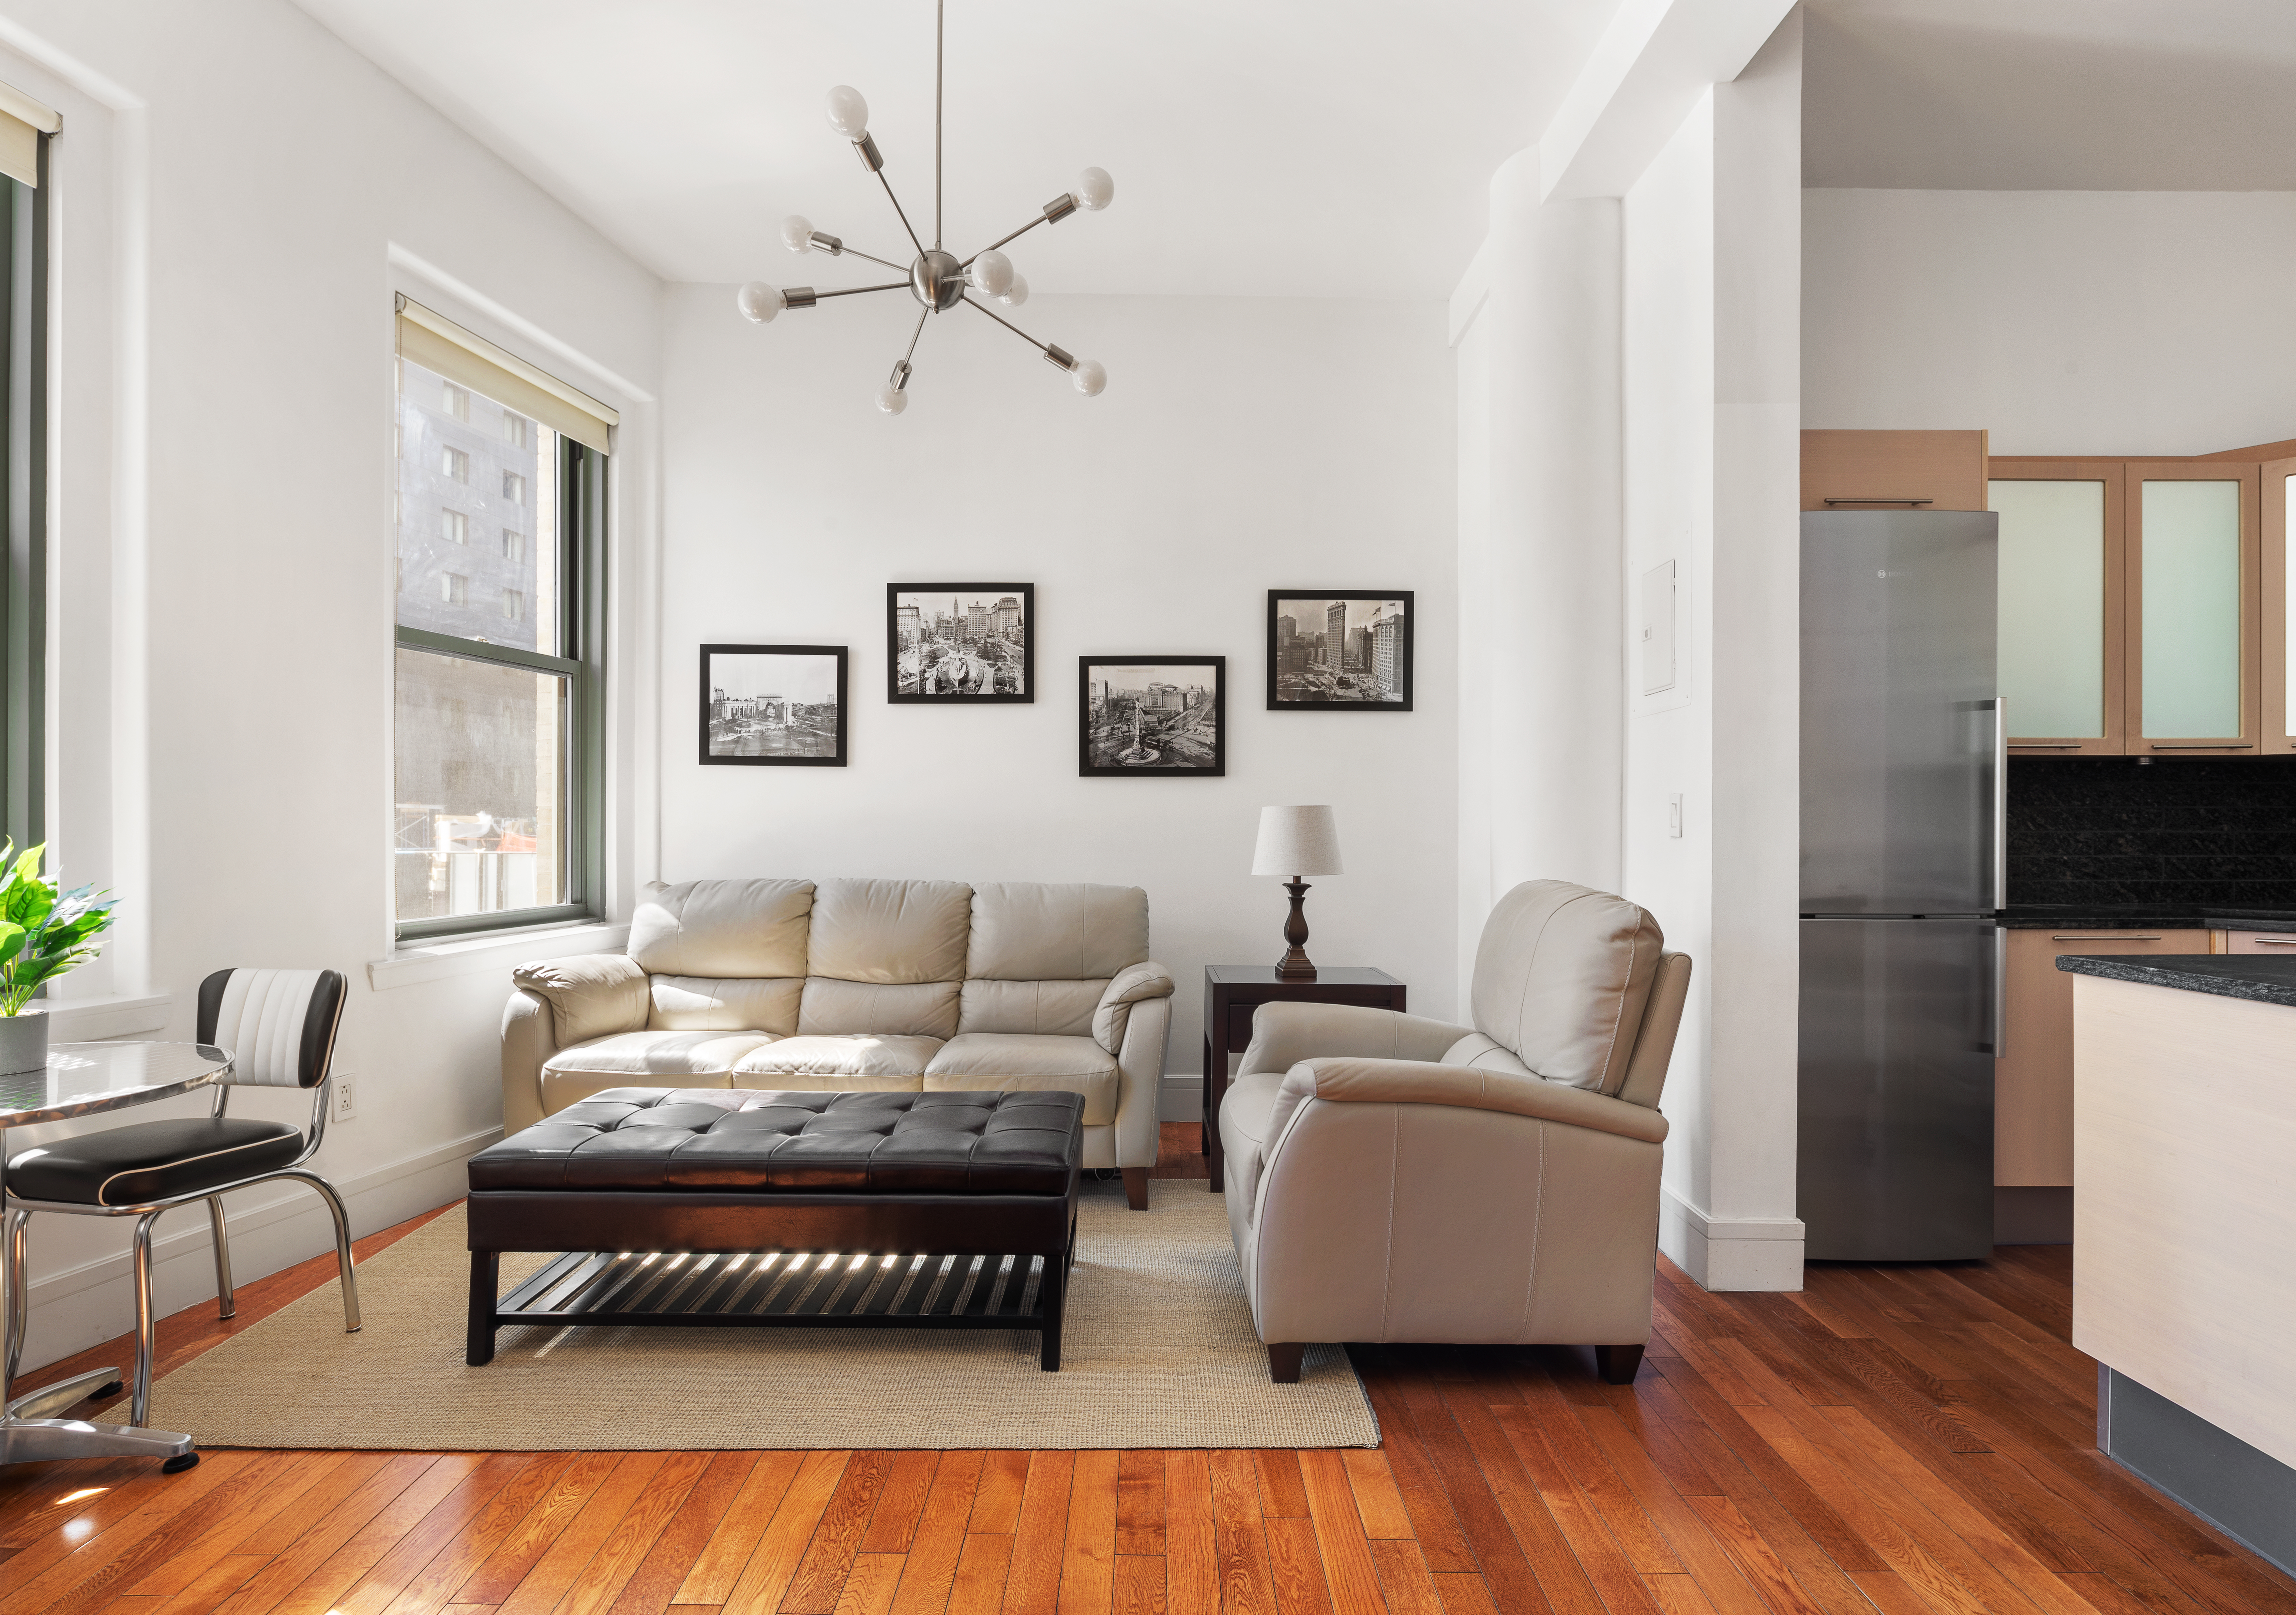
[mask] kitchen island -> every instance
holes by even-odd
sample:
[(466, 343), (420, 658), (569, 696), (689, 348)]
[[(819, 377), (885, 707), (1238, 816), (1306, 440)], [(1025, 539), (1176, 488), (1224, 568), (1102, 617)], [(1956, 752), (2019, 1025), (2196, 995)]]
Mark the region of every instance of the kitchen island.
[(2074, 1345), (2099, 1363), (2098, 1446), (2110, 1455), (2277, 1563), (2296, 1570), (2296, 1377), (2288, 1346), (2296, 1336), (2296, 958), (2232, 955), (2064, 956), (2056, 963), (2074, 981)]

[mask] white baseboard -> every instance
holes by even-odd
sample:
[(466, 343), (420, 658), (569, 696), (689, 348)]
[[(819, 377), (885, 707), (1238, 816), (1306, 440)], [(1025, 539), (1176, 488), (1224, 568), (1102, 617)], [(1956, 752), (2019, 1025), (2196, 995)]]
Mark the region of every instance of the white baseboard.
[(1159, 1118), (1163, 1122), (1186, 1122), (1201, 1120), (1203, 1080), (1200, 1074), (1179, 1075), (1166, 1073), (1160, 1084)]
[(1660, 1248), (1693, 1282), (1710, 1291), (1799, 1291), (1803, 1286), (1804, 1226), (1798, 1217), (1716, 1218), (1662, 1187), (1660, 1207)]
[[(41, 1366), (123, 1333), (134, 1325), (129, 1258), (124, 1250), (44, 1275), (30, 1285), (30, 1327), (24, 1360), (28, 1368)], [(332, 1249), (332, 1222), (319, 1197), (305, 1186), (273, 1183), (226, 1199), (234, 1281), (239, 1287)], [(354, 1237), (362, 1237), (461, 1197), (467, 1185), (462, 1162), (503, 1135), (497, 1126), (357, 1175), (331, 1179), (346, 1203)], [(155, 1308), (161, 1316), (216, 1297), (210, 1235), (205, 1216), (195, 1207), (175, 1213), (158, 1227), (153, 1243)], [(68, 1220), (52, 1213), (34, 1217), (29, 1232), (36, 1251), (43, 1226)], [(131, 1219), (111, 1219), (125, 1239)]]

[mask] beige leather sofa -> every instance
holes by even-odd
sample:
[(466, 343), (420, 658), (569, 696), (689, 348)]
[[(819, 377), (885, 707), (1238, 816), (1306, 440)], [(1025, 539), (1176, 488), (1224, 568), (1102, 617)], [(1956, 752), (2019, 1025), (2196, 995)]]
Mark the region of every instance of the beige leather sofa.
[(514, 1132), (594, 1093), (625, 1086), (809, 1090), (1068, 1090), (1085, 1095), (1084, 1166), (1121, 1168), (1132, 1206), (1145, 1209), (1147, 1172), (1159, 1151), (1158, 1100), (1168, 1037), (1171, 975), (1149, 958), (1149, 906), (1141, 889), (1092, 885), (868, 880), (746, 880), (650, 885), (633, 916), (627, 953), (544, 961), (518, 968), (502, 1029), (504, 1129)]
[(1664, 1117), (1657, 1109), (1691, 973), (1687, 955), (1666, 953), (1656, 920), (1625, 900), (1562, 881), (1519, 885), (1496, 905), (1481, 936), (1471, 992), (1473, 1029), (1377, 1009), (1298, 1004), (1261, 1005), (1240, 1071), (1219, 1107), (1228, 1215), (1255, 1320), (1277, 1381), (1296, 1380), (1306, 1342), (1379, 1341), (1594, 1345), (1605, 1378), (1630, 1383), (1650, 1333)]

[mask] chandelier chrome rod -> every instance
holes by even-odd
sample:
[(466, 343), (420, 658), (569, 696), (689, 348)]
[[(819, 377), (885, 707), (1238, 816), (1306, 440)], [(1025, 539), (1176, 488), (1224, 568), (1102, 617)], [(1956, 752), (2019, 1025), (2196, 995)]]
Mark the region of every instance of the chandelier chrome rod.
[(906, 364), (912, 359), (927, 317), (933, 310), (930, 307), (921, 308), (917, 323), (913, 331), (912, 339), (905, 354), (903, 363)]
[(942, 172), (945, 0), (937, 0), (936, 13), (936, 118), (935, 138), (935, 250), (942, 248)]
[(907, 274), (907, 266), (868, 254), (849, 246), (843, 246), (842, 255), (856, 257), (902, 274)]
[(982, 304), (972, 299), (968, 294), (962, 299), (964, 302), (1037, 348), (1049, 358), (1054, 351), (1050, 345), (1037, 340), (988, 309)]
[[(1041, 224), (1048, 222), (1046, 216), (1041, 215), (980, 250), (985, 251), (996, 250)], [(961, 267), (968, 268), (980, 254), (977, 253), (963, 261)]]
[(889, 290), (906, 289), (910, 283), (906, 281), (868, 286), (815, 291), (816, 299), (845, 295), (854, 295)]
[(906, 215), (881, 168), (874, 171), (894, 208), (920, 257), (926, 251)]

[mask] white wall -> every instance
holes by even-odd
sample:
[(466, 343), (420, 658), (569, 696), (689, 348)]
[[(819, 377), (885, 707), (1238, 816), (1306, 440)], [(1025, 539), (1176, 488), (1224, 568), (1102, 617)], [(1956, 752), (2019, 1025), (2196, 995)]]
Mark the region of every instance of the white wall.
[[(1734, 81), (1712, 86), (1626, 196), (1623, 318), (1627, 644), (1638, 644), (1643, 573), (1669, 559), (1677, 562), (1678, 685), (1645, 696), (1636, 658), (1628, 658), (1623, 890), (1659, 915), (1670, 946), (1693, 957), (1693, 990), (1662, 1106), (1670, 1119), (1660, 1247), (1697, 1282), (1719, 1290), (1799, 1289), (1801, 1228), (1795, 1213), (1799, 667), (1797, 375), (1800, 21), (1787, 20)], [(1684, 797), (1683, 835), (1669, 834), (1669, 797)]]
[(1817, 190), (1804, 193), (1803, 424), (1818, 428), (1990, 429), (1993, 453), (2122, 455), (2201, 454), (2296, 436), (2296, 326), (2282, 316), (2290, 264), (2296, 263), (2296, 193)]
[[(496, 1025), (505, 985), (500, 961), (387, 992), (372, 990), (365, 965), (389, 950), (391, 293), (404, 289), (626, 409), (613, 522), (624, 556), (642, 559), (653, 539), (652, 397), (660, 289), (649, 275), (283, 0), (155, 7), (131, 0), (12, 0), (0, 21), (0, 76), (64, 112), (53, 154), (53, 842), (62, 875), (114, 888), (122, 916), (109, 961), (67, 981), (67, 1003), (124, 997), (108, 1027), (189, 1038), (198, 981), (226, 964), (332, 965), (351, 980), (338, 1063), (361, 1081), (360, 1118), (332, 1134), (318, 1165), (347, 1188), (362, 1233), (456, 1193), (461, 1160), (499, 1124)], [(127, 1327), (122, 1224), (42, 1216), (31, 1229), (35, 1365)], [(235, 1208), (237, 1274), (245, 1281), (324, 1248), (326, 1218), (308, 1192), (261, 1188)], [(184, 1212), (162, 1227), (162, 1310), (212, 1293), (204, 1219)], [(643, 565), (619, 578), (623, 679), (644, 670), (650, 604)], [(653, 738), (627, 726), (615, 736), (625, 827), (636, 825)], [(294, 1095), (252, 1094), (234, 1112), (301, 1118)], [(618, 880), (641, 875), (628, 834), (615, 853)], [(177, 1101), (121, 1119), (197, 1111), (205, 1101)]]
[[(1439, 303), (1038, 295), (1014, 316), (1031, 333), (1109, 365), (1107, 392), (1089, 401), (1018, 340), (964, 308), (934, 318), (920, 343), (906, 414), (882, 417), (870, 401), (914, 324), (914, 302), (891, 294), (791, 313), (761, 328), (737, 317), (731, 287), (676, 287), (666, 299), (661, 872), (666, 880), (756, 874), (1103, 881), (1143, 886), (1150, 896), (1154, 952), (1179, 980), (1168, 1070), (1192, 1078), (1200, 1067), (1202, 965), (1275, 960), (1286, 902), (1276, 882), (1248, 873), (1259, 808), (1272, 803), (1334, 804), (1349, 873), (1313, 882), (1310, 953), (1319, 963), (1379, 964), (1408, 981), (1414, 1007), (1447, 1015), (1454, 1004), (1455, 456), (1451, 363)], [(697, 645), (715, 642), (849, 645), (851, 767), (841, 769), (702, 767), (696, 760)], [(886, 584), (896, 580), (1030, 581), (1037, 585), (1038, 700), (1031, 705), (937, 709), (885, 701)], [(1228, 775), (1221, 779), (1086, 779), (1077, 776), (1078, 660), (1082, 652), (1224, 654), (1227, 659)], [(1266, 589), (1413, 588), (1418, 603), (1415, 711), (1276, 714), (1265, 710)], [(823, 285), (853, 279), (819, 259)]]

